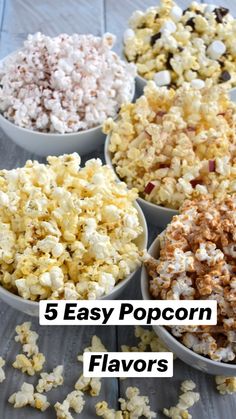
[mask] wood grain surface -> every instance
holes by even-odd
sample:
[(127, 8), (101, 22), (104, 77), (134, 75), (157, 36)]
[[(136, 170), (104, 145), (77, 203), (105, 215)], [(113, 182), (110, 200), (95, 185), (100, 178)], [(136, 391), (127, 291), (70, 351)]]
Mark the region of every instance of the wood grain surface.
[[(49, 35), (55, 35), (62, 32), (71, 33), (76, 32), (100, 35), (105, 31), (110, 31), (117, 35), (116, 51), (121, 53), (122, 35), (130, 15), (135, 9), (142, 9), (155, 4), (154, 0), (11, 0), (0, 0), (0, 59), (19, 47), (29, 32), (41, 31)], [(103, 379), (102, 391), (99, 397), (93, 398), (86, 396), (86, 406), (80, 417), (87, 419), (95, 417), (94, 404), (99, 400), (106, 399), (110, 406), (114, 408), (118, 407), (117, 401), (120, 395), (124, 395), (126, 387), (130, 385), (138, 386), (142, 394), (149, 395), (152, 409), (157, 412), (157, 417), (163, 419), (162, 408), (176, 404), (181, 381), (191, 377), (196, 383), (201, 396), (200, 402), (191, 410), (193, 419), (235, 419), (236, 403), (236, 396), (222, 396), (217, 393), (214, 382), (214, 378), (185, 365), (182, 361), (176, 360), (174, 366), (174, 377), (170, 379), (128, 379), (119, 381), (115, 379)], [(39, 343), (40, 349), (46, 356), (46, 371), (52, 370), (57, 364), (65, 364), (65, 385), (48, 393), (48, 398), (52, 405), (57, 401), (61, 401), (70, 392), (82, 369), (76, 358), (89, 343), (92, 335), (96, 334), (101, 337), (104, 343), (110, 351), (119, 350), (122, 343), (132, 345), (135, 341), (133, 327), (40, 327), (37, 320), (33, 319), (33, 329), (40, 334)], [(10, 366), (20, 351), (20, 345), (14, 342), (15, 326), (30, 318), (17, 312), (0, 301), (0, 355), (5, 359), (7, 364), (5, 369), (7, 378), (0, 386), (0, 419), (34, 419), (42, 417), (46, 419), (52, 419), (56, 416), (52, 407), (42, 414), (31, 408), (14, 409), (7, 402), (8, 397), (14, 392), (18, 390), (23, 381), (36, 383), (38, 378), (25, 376)], [(26, 159), (43, 159), (31, 154), (16, 146), (0, 130), (0, 168), (12, 168), (24, 165)], [(140, 277), (139, 272), (132, 281), (122, 298), (135, 299), (141, 298), (139, 283)], [(236, 16), (236, 0), (224, 0), (223, 5), (230, 8)], [(157, 229), (149, 225), (149, 244), (157, 234)], [(103, 149), (97, 151), (93, 156), (100, 156), (103, 160)], [(185, 8), (190, 2), (182, 0), (178, 2)], [(214, 0), (214, 4), (220, 4), (222, 1)], [(79, 416), (74, 414), (75, 419)]]

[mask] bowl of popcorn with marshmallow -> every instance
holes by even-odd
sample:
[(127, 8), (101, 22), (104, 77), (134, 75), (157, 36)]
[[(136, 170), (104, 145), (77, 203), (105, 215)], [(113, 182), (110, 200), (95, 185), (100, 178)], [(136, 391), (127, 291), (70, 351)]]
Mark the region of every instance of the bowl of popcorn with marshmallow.
[(70, 155), (54, 156), (47, 157), (48, 164), (42, 164), (36, 161), (27, 161), (24, 167), (16, 169), (0, 171), (0, 219), (0, 298), (15, 308), (26, 313), (38, 316), (40, 299), (66, 300), (97, 299), (113, 299), (118, 297), (140, 266), (147, 244), (147, 228), (145, 219), (139, 206), (135, 201), (137, 194), (135, 190), (129, 190), (124, 183), (117, 182), (113, 171), (98, 159), (88, 160), (84, 167), (80, 167), (80, 157), (76, 152)]
[(178, 211), (181, 206), (186, 199), (194, 199), (200, 196), (211, 196), (215, 198), (221, 198), (236, 191), (236, 133), (235, 129), (236, 111), (236, 105), (232, 102), (226, 89), (218, 85), (212, 86), (209, 81), (204, 88), (199, 90), (186, 84), (176, 90), (158, 86), (150, 80), (144, 90), (144, 95), (138, 98), (135, 103), (126, 104), (122, 106), (117, 120), (108, 119), (104, 124), (103, 129), (107, 134), (105, 155), (107, 164), (111, 166), (119, 178), (126, 182), (129, 188), (137, 188), (139, 195), (138, 201), (143, 209), (147, 218), (151, 223), (164, 227)]
[(209, 198), (194, 200), (185, 202), (179, 215), (175, 216), (172, 221), (153, 243), (148, 252), (149, 254), (142, 269), (141, 280), (142, 295), (144, 299), (171, 300), (217, 300), (217, 326), (170, 326), (166, 328), (159, 326), (153, 326), (154, 330), (167, 346), (171, 350), (182, 360), (195, 368), (214, 375), (236, 375), (236, 282), (235, 278), (236, 236), (236, 194), (221, 200), (216, 200)]
[(0, 68), (0, 126), (10, 139), (27, 150), (42, 156), (53, 155), (59, 155), (65, 153), (78, 152), (82, 155), (98, 149), (105, 142), (105, 137), (102, 131), (102, 124), (106, 118), (110, 116), (115, 118), (122, 103), (131, 101), (134, 95), (134, 79), (136, 72), (135, 65), (123, 62), (112, 49), (115, 41), (115, 35), (107, 33), (100, 37), (76, 34), (72, 35), (62, 34), (55, 37), (50, 37), (39, 33), (29, 36), (21, 48), (1, 61)]
[(177, 88), (186, 82), (199, 89), (203, 88), (207, 80), (211, 80), (215, 84), (224, 84), (231, 88), (236, 87), (236, 49), (235, 45), (236, 21), (230, 13), (229, 9), (211, 4), (206, 4), (194, 1), (184, 10), (171, 0), (162, 0), (160, 5), (149, 8), (143, 12), (138, 10), (134, 12), (129, 21), (129, 28), (125, 31), (123, 39), (124, 45), (124, 54), (128, 62), (136, 63), (138, 75), (137, 79), (138, 91), (142, 90), (148, 80), (154, 80), (158, 86), (166, 86)]

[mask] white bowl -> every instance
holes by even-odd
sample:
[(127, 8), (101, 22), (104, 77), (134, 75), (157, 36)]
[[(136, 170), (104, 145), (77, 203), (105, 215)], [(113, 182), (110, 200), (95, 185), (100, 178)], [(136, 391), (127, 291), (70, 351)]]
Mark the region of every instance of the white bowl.
[[(148, 222), (161, 228), (165, 228), (168, 223), (172, 220), (173, 216), (178, 214), (178, 211), (176, 210), (160, 206), (149, 202), (139, 197), (137, 200), (142, 209), (143, 210)], [(106, 164), (111, 167), (116, 176), (119, 181), (122, 181), (118, 176), (112, 163), (112, 154), (109, 149), (110, 137), (110, 133), (106, 138), (105, 145), (105, 149), (104, 151)]]
[[(15, 309), (25, 313), (32, 316), (39, 316), (39, 304), (40, 303), (24, 299), (21, 297), (10, 292), (0, 285), (0, 299), (1, 299)], [(138, 212), (138, 217), (141, 225), (143, 229), (143, 233), (136, 239), (136, 243), (141, 251), (147, 248), (148, 237), (148, 233), (146, 221), (142, 211), (139, 205), (134, 201), (134, 205)], [(131, 279), (135, 274), (139, 268), (135, 269), (128, 277), (118, 283), (111, 292), (110, 294), (102, 296), (100, 299), (104, 300), (117, 299), (126, 287)]]
[[(89, 129), (71, 133), (59, 134), (61, 133), (44, 133), (25, 128), (20, 127), (6, 119), (1, 113), (0, 116), (0, 126), (9, 138), (18, 145), (30, 152), (44, 157), (50, 155), (56, 155), (69, 154), (73, 152), (77, 152), (81, 155), (87, 154), (98, 149), (98, 148), (104, 144), (105, 140), (105, 136), (102, 131), (102, 124)], [(17, 50), (0, 61), (0, 69), (4, 62), (13, 58)], [(134, 80), (130, 93), (130, 101), (133, 100), (135, 92), (135, 82)]]
[[(236, 376), (236, 364), (229, 364), (221, 362), (217, 362), (200, 355), (189, 349), (181, 343), (165, 328), (161, 326), (153, 326), (153, 328), (156, 333), (170, 350), (174, 352), (182, 361), (195, 368), (204, 372), (214, 375)], [(150, 296), (148, 284), (149, 282), (149, 277), (146, 269), (143, 265), (141, 273), (141, 288), (142, 296), (144, 300), (149, 300), (153, 298)], [(148, 251), (151, 256), (158, 258), (160, 250), (159, 242), (159, 238), (157, 237), (152, 244)]]

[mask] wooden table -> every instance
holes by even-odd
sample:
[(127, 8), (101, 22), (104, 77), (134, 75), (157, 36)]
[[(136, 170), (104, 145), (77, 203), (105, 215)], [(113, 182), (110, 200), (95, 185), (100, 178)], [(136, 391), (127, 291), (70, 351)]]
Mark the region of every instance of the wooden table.
[[(142, 9), (155, 4), (155, 0), (45, 0), (0, 0), (0, 59), (20, 46), (29, 33), (39, 31), (52, 36), (63, 32), (71, 34), (75, 32), (100, 35), (106, 31), (114, 32), (118, 37), (116, 51), (120, 54), (122, 34), (127, 25), (127, 20), (134, 9)], [(192, 409), (193, 419), (235, 419), (236, 403), (236, 396), (220, 396), (215, 388), (214, 378), (187, 366), (177, 359), (174, 365), (174, 379), (128, 379), (120, 381), (111, 378), (103, 380), (102, 391), (98, 398), (86, 397), (86, 406), (80, 417), (87, 419), (95, 417), (94, 404), (99, 400), (106, 400), (113, 409), (118, 407), (117, 401), (120, 395), (124, 395), (126, 387), (130, 385), (138, 386), (143, 394), (149, 396), (152, 410), (157, 411), (157, 418), (164, 418), (161, 409), (176, 404), (181, 381), (190, 378), (194, 380), (201, 395), (200, 402)], [(76, 355), (82, 351), (88, 345), (93, 334), (99, 335), (110, 351), (120, 350), (121, 343), (132, 345), (135, 341), (133, 337), (133, 327), (39, 327), (37, 320), (32, 319), (33, 327), (40, 335), (39, 341), (40, 349), (46, 356), (47, 361), (45, 367), (47, 372), (62, 362), (65, 366), (65, 385), (48, 393), (48, 398), (52, 405), (58, 400), (62, 401), (69, 391), (73, 391), (73, 385), (82, 371), (82, 366), (77, 362)], [(0, 301), (0, 355), (7, 361), (6, 369), (7, 380), (0, 385), (0, 419), (31, 419), (43, 417), (47, 419), (56, 417), (54, 411), (51, 407), (43, 414), (31, 408), (14, 409), (7, 402), (9, 395), (18, 390), (23, 381), (35, 383), (38, 379), (22, 374), (10, 366), (20, 351), (20, 346), (14, 342), (15, 326), (30, 318), (14, 310)], [(38, 157), (27, 152), (13, 144), (4, 134), (0, 131), (0, 167), (9, 169), (24, 165), (26, 159), (38, 159)], [(133, 280), (125, 294), (125, 298), (135, 299), (140, 298), (139, 273)], [(222, 3), (236, 13), (236, 0), (213, 1), (218, 4)], [(150, 226), (150, 243), (157, 233), (156, 228)], [(190, 3), (185, 0), (178, 1), (184, 8)], [(93, 155), (103, 157), (103, 150), (99, 151)]]

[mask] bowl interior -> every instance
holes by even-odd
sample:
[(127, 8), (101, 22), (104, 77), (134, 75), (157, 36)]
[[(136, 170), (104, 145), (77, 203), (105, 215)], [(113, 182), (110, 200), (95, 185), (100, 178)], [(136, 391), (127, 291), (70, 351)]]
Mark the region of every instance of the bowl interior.
[[(182, 357), (181, 358), (185, 361), (184, 357), (189, 358), (194, 358), (194, 364), (193, 366), (199, 369), (204, 370), (209, 373), (217, 374), (228, 375), (236, 374), (236, 364), (229, 364), (221, 362), (214, 361), (208, 358), (198, 354), (185, 346), (174, 337), (165, 327), (161, 326), (154, 326), (153, 328), (156, 333), (161, 337), (168, 347), (174, 351), (181, 353)], [(148, 286), (149, 280), (148, 274), (144, 265), (141, 273), (141, 288), (142, 296), (144, 300), (149, 300), (153, 298), (150, 295)], [(160, 253), (160, 244), (158, 235), (148, 250), (148, 252), (153, 258), (158, 258)]]

